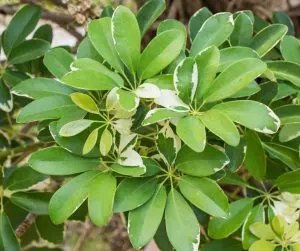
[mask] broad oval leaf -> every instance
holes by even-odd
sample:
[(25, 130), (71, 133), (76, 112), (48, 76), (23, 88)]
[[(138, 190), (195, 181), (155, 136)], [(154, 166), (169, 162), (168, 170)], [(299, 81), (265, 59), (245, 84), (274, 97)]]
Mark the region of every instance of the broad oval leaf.
[(178, 112), (170, 110), (166, 108), (155, 108), (157, 109), (150, 110), (145, 117), (145, 118), (142, 123), (143, 125), (144, 126), (163, 121), (168, 119), (173, 118), (181, 117), (186, 115), (186, 113)]
[(300, 170), (297, 170), (289, 172), (282, 174), (284, 175), (279, 176), (275, 182), (275, 183), (279, 188), (282, 191), (298, 194), (300, 193)]
[(236, 46), (247, 46), (251, 40), (252, 39), (253, 29), (253, 23), (250, 17), (246, 13), (242, 12), (235, 18), (234, 23), (234, 28), (232, 32), (230, 37), (230, 41), (231, 45)]
[(235, 147), (231, 146), (227, 144), (224, 145), (226, 155), (227, 155), (230, 160), (228, 167), (231, 170), (229, 171), (235, 172), (241, 167), (244, 161), (246, 152), (246, 144), (244, 138), (241, 138), (239, 145)]
[(179, 186), (180, 190), (185, 197), (193, 204), (208, 214), (217, 217), (227, 218), (228, 214), (228, 200), (225, 194), (221, 188), (220, 188), (216, 182), (208, 178), (202, 178), (187, 176), (182, 176), (179, 182)]
[(146, 173), (146, 168), (145, 167), (135, 166), (126, 166), (115, 163), (111, 166), (112, 171), (116, 172), (116, 173), (128, 176), (134, 177), (138, 177)]
[(51, 25), (49, 24), (46, 24), (39, 26), (36, 30), (33, 35), (33, 38), (36, 38), (44, 40), (50, 42), (48, 43), (52, 43), (53, 37), (53, 30)]
[(122, 109), (123, 109), (126, 111), (131, 112), (135, 110), (138, 107), (139, 103), (139, 99), (135, 94), (134, 92), (129, 91), (121, 89), (118, 89), (116, 92), (118, 102)]
[(76, 93), (72, 93), (70, 96), (72, 100), (77, 106), (86, 111), (91, 113), (98, 114), (99, 114), (99, 110), (98, 106), (94, 100), (88, 95), (83, 93), (77, 92)]
[(276, 246), (270, 242), (263, 240), (259, 240), (255, 242), (251, 246), (249, 250), (250, 251), (258, 251), (262, 250), (267, 251), (274, 251), (274, 249)]
[(188, 26), (191, 40), (192, 41), (194, 40), (198, 32), (201, 28), (203, 24), (207, 19), (213, 15), (210, 10), (206, 7), (203, 7), (193, 14), (194, 15), (190, 18)]
[(280, 119), (282, 125), (290, 124), (295, 123), (300, 123), (300, 105), (288, 104), (290, 105), (284, 105), (273, 110)]
[(296, 38), (292, 36), (285, 36), (282, 40), (280, 46), (280, 50), (283, 57), (285, 61), (294, 62), (292, 63), (300, 64), (300, 41)]
[(279, 133), (279, 141), (282, 142), (287, 142), (299, 137), (300, 135), (300, 123), (291, 123), (293, 124), (288, 124), (283, 126)]
[(78, 120), (72, 121), (62, 126), (62, 127), (59, 132), (60, 136), (66, 137), (70, 137), (78, 134), (86, 129), (92, 125), (95, 121), (91, 120), (83, 119)]
[(79, 45), (77, 51), (77, 57), (78, 59), (85, 58), (89, 58), (95, 60), (99, 62), (103, 62), (103, 58), (101, 56), (92, 44), (88, 36), (82, 40), (82, 41)]

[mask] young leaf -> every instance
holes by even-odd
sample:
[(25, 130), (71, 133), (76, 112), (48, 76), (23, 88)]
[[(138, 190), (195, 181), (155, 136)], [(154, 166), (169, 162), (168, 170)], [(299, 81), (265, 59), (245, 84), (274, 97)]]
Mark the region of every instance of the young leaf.
[(87, 154), (93, 149), (97, 142), (98, 136), (98, 132), (99, 128), (95, 128), (89, 135), (87, 139), (84, 144), (82, 154), (85, 155)]
[(170, 118), (174, 118), (181, 117), (186, 115), (186, 113), (178, 112), (170, 110), (166, 108), (155, 108), (157, 109), (150, 110), (145, 117), (144, 121), (142, 122), (143, 126), (147, 126), (148, 125), (166, 120)]
[(207, 144), (203, 152), (199, 153), (194, 152), (187, 146), (183, 146), (178, 153), (176, 160), (176, 168), (182, 172), (189, 175), (194, 176), (200, 176), (198, 177), (208, 176), (213, 174), (224, 168), (229, 162), (228, 157), (224, 153)]
[(253, 29), (253, 23), (250, 17), (245, 13), (242, 12), (235, 18), (234, 23), (234, 28), (231, 34), (230, 38), (230, 42), (232, 46), (247, 46), (251, 40), (252, 39)]
[(183, 33), (176, 30), (169, 30), (160, 34), (153, 39), (144, 50), (141, 56), (138, 68), (138, 74), (141, 79), (149, 78), (156, 74), (162, 70), (167, 66), (179, 55), (185, 41), (185, 37)]
[(193, 41), (190, 52), (190, 56), (195, 56), (205, 49), (211, 46), (218, 46), (222, 44), (230, 35), (233, 30), (234, 23), (232, 14), (227, 12), (222, 12), (224, 13), (219, 13), (212, 16), (207, 19), (203, 24), (201, 28)]
[(292, 36), (285, 36), (282, 40), (280, 46), (280, 50), (284, 60), (298, 64), (300, 64), (300, 41), (296, 38)]
[(139, 25), (140, 31), (142, 36), (144, 36), (146, 32), (149, 28), (154, 22), (162, 13), (165, 9), (166, 7), (165, 0), (149, 0), (140, 8), (137, 14), (137, 20)]
[(100, 139), (100, 151), (103, 156), (106, 156), (109, 152), (113, 144), (113, 139), (112, 135), (108, 129), (106, 128), (103, 132)]
[(270, 50), (276, 46), (276, 45), (284, 36), (287, 33), (288, 29), (285, 25), (279, 24), (272, 24), (263, 29), (259, 32), (256, 34), (251, 43), (250, 46), (252, 49), (256, 50), (260, 57), (262, 57), (267, 54)]
[(176, 127), (176, 131), (178, 135), (183, 141), (186, 144), (193, 150), (197, 152), (201, 152), (204, 150), (206, 143), (206, 135), (205, 128), (199, 117), (193, 116), (188, 116), (186, 117), (180, 118), (178, 123)]
[(117, 97), (117, 99), (122, 109), (123, 109), (126, 111), (131, 112), (135, 110), (138, 107), (139, 103), (139, 99), (135, 94), (135, 93), (125, 90), (121, 89), (118, 89), (116, 93)]
[(92, 120), (83, 119), (79, 120), (76, 120), (68, 123), (63, 126), (62, 127), (59, 132), (60, 135), (64, 137), (70, 137), (78, 134), (86, 129), (91, 126), (91, 124), (95, 122), (95, 121)]
[(233, 95), (246, 86), (253, 80), (254, 80), (263, 73), (266, 69), (266, 64), (260, 60), (255, 58), (246, 58), (248, 59), (243, 59), (236, 62), (232, 64), (221, 73), (215, 80), (211, 85), (204, 97), (206, 102), (213, 102), (221, 100), (229, 97)]
[(206, 7), (204, 7), (200, 9), (195, 13), (193, 15), (190, 19), (188, 24), (191, 41), (193, 41), (195, 38), (198, 32), (199, 31), (206, 20), (213, 15), (209, 9)]
[(93, 181), (89, 184), (88, 200), (88, 204), (89, 216), (92, 222), (98, 226), (106, 225), (112, 215), (113, 211), (113, 206), (116, 189), (116, 178), (110, 173), (101, 173), (95, 177)]
[(200, 229), (198, 224), (197, 219), (193, 211), (189, 205), (180, 194), (173, 187), (168, 195), (166, 207), (165, 217), (167, 234), (170, 241), (174, 247), (178, 251), (189, 251), (198, 250), (199, 245), (200, 241)]
[(100, 164), (100, 159), (86, 158), (80, 157), (72, 154), (60, 147), (51, 147), (49, 148), (42, 149), (32, 154), (29, 160), (29, 165), (35, 170), (41, 173), (52, 175), (69, 175), (83, 172), (91, 170), (97, 170)]
[(229, 217), (225, 219), (219, 218), (212, 218), (209, 223), (208, 228), (208, 232), (209, 236), (215, 239), (222, 239), (227, 237), (236, 231), (241, 227), (248, 215), (252, 208), (253, 204), (253, 200), (248, 198), (243, 198), (245, 199), (241, 199), (234, 202), (229, 205)]
[(266, 173), (266, 156), (259, 137), (256, 133), (250, 130), (246, 133), (245, 137), (247, 144), (245, 162), (245, 164), (247, 168), (251, 175), (257, 179), (262, 180), (264, 177)]
[(239, 144), (240, 138), (239, 132), (236, 127), (235, 125), (229, 117), (224, 113), (219, 111), (219, 110), (212, 109), (205, 112), (199, 117), (202, 122), (206, 128), (207, 128), (212, 132), (223, 140), (228, 144), (233, 146), (237, 146)]
[(113, 37), (114, 45), (118, 54), (123, 62), (125, 64), (132, 74), (135, 74), (140, 55), (141, 40), (141, 36), (139, 28), (138, 23), (134, 14), (126, 6), (120, 6), (116, 8), (112, 17), (112, 33)]
[(55, 192), (50, 201), (49, 206), (49, 213), (50, 217), (54, 224), (60, 224), (64, 222), (67, 218), (73, 214), (76, 210), (87, 198), (90, 187), (90, 185), (93, 180), (99, 173), (98, 171), (90, 171), (77, 176), (64, 185), (59, 189)]
[(5, 212), (1, 212), (0, 215), (0, 249), (4, 251), (19, 251), (21, 250), (20, 247), (18, 240), (15, 234), (9, 219)]
[(98, 114), (99, 114), (99, 111), (98, 106), (92, 98), (88, 95), (83, 93), (77, 92), (76, 93), (72, 93), (70, 96), (72, 100), (77, 106), (86, 111), (91, 113)]
[(3, 79), (0, 79), (0, 110), (1, 110), (5, 112), (10, 112), (13, 108), (13, 97), (9, 89), (5, 83), (4, 83)]
[[(279, 128), (280, 124), (280, 120), (270, 108), (258, 102), (249, 100), (242, 100), (238, 101), (232, 101), (219, 104), (213, 108), (224, 112), (228, 116), (235, 122), (240, 124), (250, 129), (260, 132), (270, 134), (277, 132)], [(247, 113), (244, 112), (247, 111)]]
[(153, 195), (157, 187), (157, 180), (150, 178), (126, 178), (118, 185), (115, 197), (114, 208), (114, 212), (122, 212), (129, 211), (138, 207), (146, 203)]
[(201, 178), (189, 176), (182, 176), (179, 182), (179, 187), (184, 197), (185, 197), (194, 205), (210, 215), (217, 217), (221, 217), (226, 218), (228, 211), (228, 200), (225, 194), (222, 189), (218, 186), (216, 182), (208, 178)]
[(128, 227), (129, 237), (132, 244), (136, 249), (139, 249), (146, 245), (154, 236), (157, 230), (162, 219), (165, 207), (167, 196), (166, 190), (164, 186), (159, 186), (150, 200), (140, 207), (136, 209), (129, 212), (128, 219)]

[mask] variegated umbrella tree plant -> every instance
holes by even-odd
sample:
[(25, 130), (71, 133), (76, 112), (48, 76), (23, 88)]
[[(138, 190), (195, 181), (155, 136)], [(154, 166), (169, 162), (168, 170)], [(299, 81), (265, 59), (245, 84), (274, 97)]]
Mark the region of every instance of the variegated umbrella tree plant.
[[(166, 4), (161, 0), (151, 0), (144, 5), (136, 15), (124, 6), (117, 7), (112, 14), (89, 22), (87, 36), (81, 43), (75, 56), (62, 48), (55, 48), (47, 52), (43, 60), (44, 64), (53, 77), (49, 78), (40, 77), (27, 79), (13, 88), (13, 93), (30, 97), (34, 100), (22, 109), (16, 119), (20, 123), (40, 121), (40, 128), (48, 130), (55, 145), (35, 152), (29, 159), (29, 164), (35, 171), (52, 177), (63, 176), (67, 181), (54, 194), (49, 203), (49, 215), (54, 224), (63, 224), (79, 208), (88, 207), (88, 216), (95, 225), (102, 226), (107, 224), (113, 213), (123, 213), (126, 217), (130, 241), (136, 250), (142, 248), (153, 239), (162, 250), (176, 250), (181, 251), (198, 250), (202, 238), (201, 250), (242, 249), (258, 250), (263, 244), (272, 251), (288, 238), (278, 240), (270, 230), (282, 232), (281, 225), (288, 231), (284, 219), (274, 216), (278, 210), (275, 205), (281, 191), (300, 193), (299, 179), (299, 137), (300, 111), (299, 106), (300, 66), (299, 41), (293, 37), (293, 27), (288, 17), (281, 13), (274, 13), (274, 24), (270, 24), (254, 16), (251, 11), (212, 14), (207, 8), (200, 9), (189, 21), (189, 33), (183, 24), (176, 20), (168, 19), (158, 25), (156, 36), (144, 47), (142, 39), (147, 30), (163, 11)], [(299, 244), (290, 241), (285, 250), (299, 250)], [(270, 242), (264, 240), (265, 232), (271, 236)], [(241, 236), (242, 243), (231, 237)], [(289, 236), (288, 240), (298, 240), (296, 236)], [(243, 226), (243, 233), (236, 232)]]

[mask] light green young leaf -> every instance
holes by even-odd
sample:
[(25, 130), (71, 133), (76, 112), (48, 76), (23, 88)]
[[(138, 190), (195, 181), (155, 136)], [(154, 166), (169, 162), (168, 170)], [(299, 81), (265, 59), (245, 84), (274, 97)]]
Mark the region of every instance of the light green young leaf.
[(185, 37), (183, 33), (178, 30), (169, 30), (160, 34), (153, 39), (144, 50), (141, 56), (138, 68), (138, 74), (141, 79), (149, 78), (156, 74), (162, 70), (167, 66), (179, 55), (185, 41)]
[(222, 12), (224, 13), (219, 13), (212, 16), (207, 19), (203, 24), (201, 28), (193, 41), (190, 52), (190, 56), (195, 56), (205, 49), (211, 46), (219, 46), (229, 37), (233, 30), (234, 24), (233, 17), (231, 13), (227, 12)]
[(0, 249), (4, 251), (19, 251), (21, 250), (20, 247), (18, 240), (15, 234), (9, 219), (5, 212), (1, 212), (0, 215)]
[(167, 197), (166, 188), (163, 186), (159, 186), (150, 200), (140, 207), (136, 209), (129, 212), (128, 219), (128, 227), (129, 237), (132, 244), (134, 248), (139, 249), (146, 245), (146, 244), (152, 240), (157, 230), (162, 219), (165, 207)]
[(300, 64), (300, 41), (296, 38), (292, 36), (288, 36), (287, 34), (282, 40), (280, 46), (280, 50), (284, 60), (298, 64)]
[(73, 56), (66, 50), (62, 48), (54, 48), (45, 54), (43, 61), (44, 64), (47, 68), (55, 77), (59, 79), (61, 78), (67, 73), (71, 70), (70, 66), (73, 61)]
[(139, 99), (134, 92), (126, 91), (128, 90), (118, 89), (116, 92), (118, 103), (120, 104), (121, 108), (125, 110), (126, 111), (131, 112), (135, 110), (138, 107), (139, 103)]
[(213, 102), (221, 100), (229, 97), (235, 94), (241, 90), (263, 73), (266, 69), (266, 64), (260, 60), (255, 58), (246, 58), (248, 59), (243, 59), (236, 62), (232, 64), (221, 73), (215, 80), (211, 85), (211, 86), (206, 93), (204, 98), (206, 102)]
[(91, 126), (91, 124), (95, 122), (96, 121), (84, 119), (80, 119), (80, 120), (71, 121), (63, 126), (62, 127), (59, 132), (60, 136), (66, 137), (70, 137), (78, 134), (86, 129)]
[(276, 46), (277, 44), (284, 36), (287, 33), (288, 29), (285, 25), (279, 24), (272, 24), (258, 32), (252, 40), (250, 47), (256, 51), (260, 55), (258, 56), (262, 57), (267, 54), (270, 50)]
[(108, 223), (109, 220), (113, 213), (113, 208), (114, 198), (116, 190), (116, 186), (117, 182), (115, 177), (110, 173), (102, 173), (97, 175), (89, 185), (88, 198), (88, 204), (89, 216), (92, 222), (98, 226), (102, 226)]
[(173, 187), (168, 195), (165, 214), (166, 228), (167, 234), (170, 241), (174, 247), (178, 251), (191, 251), (198, 250), (199, 245), (200, 241), (200, 230), (197, 219), (193, 211), (189, 205), (180, 194)]
[(88, 95), (83, 93), (77, 92), (73, 93), (70, 96), (72, 100), (77, 106), (86, 111), (91, 113), (98, 114), (99, 114), (99, 110), (98, 106), (94, 100)]
[(235, 125), (229, 117), (224, 113), (218, 110), (212, 109), (205, 112), (199, 117), (202, 122), (206, 128), (207, 128), (212, 132), (223, 140), (228, 144), (233, 146), (237, 146), (239, 143), (240, 139), (240, 135)]
[(250, 227), (250, 231), (256, 236), (260, 239), (267, 240), (273, 240), (277, 238), (270, 225), (265, 224), (261, 222), (254, 222)]
[(98, 132), (99, 128), (95, 128), (89, 135), (85, 142), (83, 147), (82, 154), (85, 155), (87, 154), (93, 149), (97, 142), (98, 136)]
[(271, 243), (264, 240), (259, 240), (252, 244), (249, 250), (250, 251), (262, 251), (260, 250), (269, 251), (273, 251), (275, 249), (275, 245)]
[(186, 113), (178, 112), (170, 110), (166, 108), (155, 108), (157, 109), (150, 110), (147, 114), (142, 124), (145, 126), (155, 123), (159, 122), (172, 118), (176, 118), (181, 117), (186, 115)]
[[(279, 128), (280, 124), (280, 120), (270, 108), (263, 104), (255, 101), (247, 100), (240, 100), (236, 101), (232, 101), (219, 104), (213, 108), (224, 112), (228, 116), (235, 122), (240, 124), (250, 129), (260, 132), (270, 134), (277, 132)], [(244, 112), (247, 111), (247, 113)]]
[(112, 135), (108, 129), (106, 128), (103, 132), (100, 139), (100, 151), (103, 156), (106, 156), (109, 152), (111, 148), (113, 143), (113, 139)]
[(186, 117), (180, 118), (177, 125), (176, 126), (176, 132), (181, 139), (186, 144), (193, 150), (197, 152), (201, 152), (204, 150), (206, 143), (206, 136), (205, 127), (199, 118), (199, 117), (192, 116), (188, 116)]
[(225, 194), (221, 188), (220, 188), (216, 182), (208, 178), (201, 178), (189, 176), (182, 176), (179, 182), (179, 187), (184, 197), (185, 197), (193, 204), (208, 214), (213, 216), (218, 217), (226, 218), (228, 213), (228, 200)]
[(194, 15), (190, 18), (188, 26), (191, 40), (192, 41), (194, 40), (198, 32), (201, 28), (203, 24), (207, 19), (213, 15), (210, 10), (206, 7), (203, 7), (193, 14)]
[(250, 17), (245, 13), (242, 12), (235, 18), (234, 23), (234, 28), (231, 34), (230, 38), (230, 42), (232, 46), (247, 46), (251, 40), (253, 32), (253, 23)]
[(112, 17), (112, 34), (115, 48), (124, 64), (125, 64), (132, 74), (135, 74), (137, 67), (140, 55), (141, 45), (141, 36), (139, 28), (138, 23), (134, 14), (126, 6), (120, 6), (116, 8)]

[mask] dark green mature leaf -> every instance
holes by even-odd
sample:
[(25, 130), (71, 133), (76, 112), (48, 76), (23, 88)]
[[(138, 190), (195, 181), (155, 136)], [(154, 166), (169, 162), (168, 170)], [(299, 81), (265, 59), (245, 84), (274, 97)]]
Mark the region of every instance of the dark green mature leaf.
[(99, 173), (98, 171), (90, 171), (82, 174), (74, 178), (67, 183), (63, 185), (60, 189), (58, 189), (52, 197), (49, 204), (49, 213), (50, 217), (54, 224), (60, 224), (64, 222), (67, 218), (73, 214), (76, 210), (87, 198), (90, 187), (90, 185), (93, 180)]
[(192, 17), (190, 18), (188, 26), (189, 26), (189, 31), (191, 40), (193, 41), (206, 20), (213, 15), (210, 10), (206, 7), (204, 7), (200, 9), (195, 13), (194, 13)]
[(186, 146), (183, 146), (178, 153), (176, 160), (176, 168), (182, 172), (189, 175), (194, 176), (200, 176), (198, 177), (208, 176), (213, 174), (225, 167), (229, 162), (228, 157), (224, 153), (207, 144), (203, 152), (199, 153), (194, 152)]
[(253, 23), (250, 17), (245, 13), (242, 12), (235, 18), (234, 23), (234, 28), (232, 32), (230, 37), (230, 41), (231, 45), (236, 46), (247, 46), (251, 40), (253, 32)]
[(30, 78), (23, 81), (15, 86), (12, 90), (15, 94), (22, 96), (25, 95), (30, 97), (34, 99), (39, 99), (44, 97), (60, 95), (69, 96), (72, 92), (73, 94), (74, 90), (54, 79), (39, 77), (35, 78)]
[(185, 35), (178, 30), (169, 30), (162, 33), (155, 37), (148, 45), (144, 50), (141, 56), (138, 68), (138, 74), (141, 79), (149, 78), (156, 74), (162, 70), (172, 62), (180, 53), (184, 43), (185, 43)]
[[(163, 21), (159, 24), (159, 25), (157, 29), (157, 36), (165, 31), (176, 29), (181, 31), (185, 36), (185, 42), (182, 49), (185, 50), (186, 44), (187, 34), (185, 25), (183, 24), (179, 21), (175, 19), (167, 19)], [(181, 57), (181, 53), (178, 57), (179, 58)], [(177, 59), (176, 59), (172, 62), (174, 63)]]
[(273, 11), (272, 21), (273, 23), (277, 23), (286, 25), (288, 27), (288, 31), (287, 34), (290, 35), (294, 36), (295, 34), (295, 30), (293, 22), (289, 16), (285, 13), (281, 11), (275, 11), (274, 13)]
[(73, 56), (66, 50), (62, 48), (54, 48), (45, 54), (43, 61), (44, 64), (47, 68), (55, 77), (59, 79), (61, 78), (67, 73), (71, 70), (70, 66), (73, 61)]
[(294, 171), (285, 173), (278, 177), (275, 183), (279, 188), (280, 190), (293, 193), (299, 194), (300, 192), (300, 170), (298, 170)]
[(168, 236), (167, 236), (165, 220), (162, 220), (160, 224), (154, 237), (155, 242), (158, 247), (160, 250), (169, 251), (173, 251), (174, 249), (172, 245), (169, 240)]
[(211, 86), (206, 93), (204, 97), (206, 102), (213, 102), (227, 98), (233, 95), (248, 85), (252, 81), (262, 74), (266, 69), (266, 64), (260, 60), (255, 58), (246, 58), (248, 59), (243, 59), (236, 62), (232, 64), (221, 73), (215, 80), (211, 85)]
[(16, 192), (18, 193), (13, 193), (10, 198), (11, 202), (27, 211), (28, 211), (35, 214), (47, 215), (48, 213), (48, 204), (50, 199), (52, 195), (51, 193), (43, 192)]
[(9, 219), (5, 212), (0, 212), (0, 249), (4, 251), (21, 251), (20, 246), (16, 236), (12, 227)]
[(228, 157), (230, 160), (228, 167), (231, 170), (229, 171), (235, 172), (241, 167), (244, 161), (246, 152), (246, 143), (244, 139), (245, 138), (241, 138), (239, 145), (235, 147), (225, 144), (225, 152)]
[(185, 197), (193, 204), (205, 212), (215, 217), (222, 217), (224, 218), (228, 216), (228, 200), (225, 194), (221, 188), (220, 188), (216, 182), (208, 178), (202, 178), (187, 176), (182, 176), (179, 182), (179, 186), (180, 190)]
[(170, 165), (174, 163), (177, 154), (176, 141), (177, 140), (173, 137), (167, 135), (162, 132), (160, 132), (157, 137), (156, 144), (157, 149), (158, 151), (161, 155), (166, 163)]
[(280, 50), (284, 60), (298, 64), (300, 64), (300, 41), (296, 38), (293, 36), (285, 36), (282, 40), (280, 46)]
[(165, 9), (166, 7), (165, 0), (149, 0), (140, 8), (137, 14), (137, 19), (139, 26), (142, 37), (154, 22), (162, 13)]
[(83, 58), (89, 58), (95, 60), (99, 62), (103, 62), (103, 58), (102, 57), (95, 48), (92, 44), (88, 36), (82, 40), (82, 41), (79, 45), (77, 51), (77, 57), (78, 59)]
[(231, 239), (227, 238), (229, 239), (218, 240), (214, 240), (206, 244), (202, 245), (201, 246), (201, 251), (226, 251), (228, 250), (233, 251), (243, 251), (241, 243), (239, 240)]
[(32, 168), (38, 172), (50, 175), (69, 175), (83, 172), (98, 169), (100, 165), (100, 160), (97, 158), (85, 158), (74, 155), (60, 147), (50, 147), (48, 148), (42, 149), (34, 153), (29, 160), (29, 163)]
[(5, 179), (4, 184), (5, 189), (14, 190), (30, 188), (32, 186), (46, 179), (48, 177), (34, 170), (28, 166), (24, 166), (14, 170), (9, 176)]
[(112, 26), (110, 17), (105, 17), (103, 18), (91, 21), (88, 26), (88, 35), (91, 42), (94, 47), (103, 58), (114, 68), (119, 72), (123, 72), (123, 66), (121, 61), (115, 49), (111, 30)]
[(235, 95), (231, 96), (231, 98), (233, 98), (248, 97), (255, 94), (261, 90), (260, 87), (256, 81), (251, 81), (246, 87), (236, 93)]
[(122, 212), (129, 211), (138, 207), (142, 205), (148, 201), (153, 195), (157, 187), (157, 180), (150, 178), (126, 178), (118, 185), (115, 197), (114, 208), (114, 212)]
[(112, 215), (113, 211), (114, 198), (116, 190), (116, 178), (110, 173), (102, 173), (97, 175), (94, 179), (89, 186), (88, 199), (88, 204), (89, 216), (94, 224), (101, 226), (106, 225)]
[(197, 250), (200, 242), (200, 229), (198, 224), (197, 219), (193, 211), (189, 205), (180, 194), (179, 192), (172, 188), (168, 195), (165, 214), (166, 228), (168, 237), (170, 241), (174, 247), (177, 251), (190, 251)]
[(247, 143), (245, 162), (245, 164), (247, 168), (251, 175), (257, 179), (262, 180), (264, 177), (266, 173), (266, 158), (262, 144), (258, 135), (253, 131), (249, 130), (245, 135), (245, 139)]
[(146, 173), (143, 175), (144, 177), (153, 176), (161, 172), (162, 171), (160, 165), (157, 161), (150, 157), (143, 157), (143, 162), (146, 168)]
[(277, 159), (282, 162), (288, 166), (293, 170), (300, 168), (300, 163), (299, 152), (296, 150), (279, 144), (273, 143), (263, 143), (263, 146), (266, 151), (274, 158)]
[(40, 17), (41, 10), (39, 6), (33, 5), (27, 5), (17, 12), (10, 22), (4, 34), (3, 40), (2, 41), (2, 45), (6, 55), (9, 55), (12, 49), (13, 48), (19, 45), (34, 29)]
[(284, 125), (280, 131), (279, 136), (279, 141), (282, 142), (287, 142), (299, 137), (300, 135), (300, 123), (294, 123), (290, 124)]
[(141, 44), (141, 36), (138, 23), (134, 14), (126, 6), (120, 6), (116, 8), (112, 17), (112, 32), (114, 43), (115, 48), (119, 56), (123, 62), (125, 64), (132, 74), (135, 74), (139, 60), (140, 56)]
[(0, 110), (4, 111), (5, 112), (10, 112), (12, 110), (13, 106), (13, 97), (9, 89), (5, 83), (4, 83), (3, 79), (0, 79)]
[(209, 223), (208, 228), (208, 235), (214, 239), (221, 239), (225, 238), (229, 236), (240, 228), (244, 222), (252, 208), (253, 204), (253, 200), (248, 198), (243, 198), (245, 199), (241, 199), (234, 202), (229, 205), (229, 217), (225, 219), (219, 218), (212, 218)]
[(43, 25), (42, 25), (37, 29), (33, 35), (33, 38), (41, 39), (46, 41), (50, 43), (51, 44), (53, 37), (53, 30), (51, 25), (49, 24), (45, 24)]
[(234, 23), (232, 14), (228, 12), (222, 12), (224, 13), (219, 13), (212, 16), (207, 19), (203, 24), (201, 28), (193, 41), (190, 52), (190, 56), (195, 56), (202, 51), (207, 48), (211, 46), (219, 46), (229, 37), (233, 30)]
[(35, 224), (35, 225), (42, 239), (43, 239), (55, 244), (59, 244), (63, 242), (64, 238), (64, 225), (62, 224), (58, 225), (54, 225), (51, 221), (49, 217), (50, 216), (40, 216), (36, 219)]
[(260, 91), (251, 97), (251, 99), (257, 101), (266, 105), (270, 105), (275, 97), (277, 93), (278, 88), (278, 84), (274, 82), (269, 81), (259, 85), (259, 86), (261, 89)]
[(140, 207), (136, 209), (129, 212), (128, 219), (128, 227), (129, 237), (131, 242), (136, 249), (139, 249), (146, 245), (154, 236), (159, 226), (162, 219), (165, 207), (167, 196), (166, 190), (164, 186), (159, 186), (153, 196), (150, 200)]
[(288, 29), (285, 25), (279, 24), (272, 24), (263, 29), (258, 33), (255, 36), (252, 40), (250, 47), (257, 51), (261, 58), (262, 57), (268, 53), (272, 48), (276, 46), (276, 45), (284, 36), (287, 33)]
[(17, 47), (13, 48), (9, 55), (8, 60), (9, 64), (18, 64), (30, 61), (31, 60), (38, 58), (44, 55), (50, 48), (50, 43), (44, 40), (38, 39), (30, 39), (32, 40), (27, 40), (19, 44)]
[(282, 125), (290, 124), (295, 123), (300, 123), (300, 105), (289, 104), (287, 105), (286, 105), (276, 108), (274, 111), (278, 116), (280, 119)]
[(48, 119), (57, 119), (69, 114), (75, 113), (81, 109), (76, 106), (72, 101), (70, 97), (64, 96), (48, 96), (50, 97), (45, 97), (34, 101), (29, 104), (22, 109), (17, 118), (17, 123), (23, 123)]

